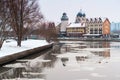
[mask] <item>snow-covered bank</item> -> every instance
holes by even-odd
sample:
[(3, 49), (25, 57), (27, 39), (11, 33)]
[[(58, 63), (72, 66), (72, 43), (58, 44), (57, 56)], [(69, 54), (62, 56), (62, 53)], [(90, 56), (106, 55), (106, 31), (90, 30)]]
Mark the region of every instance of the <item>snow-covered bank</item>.
[(17, 42), (15, 41), (7, 42), (5, 41), (1, 50), (0, 51), (0, 58), (5, 56), (9, 55), (20, 52), (31, 49), (38, 47), (44, 46), (49, 44), (49, 43), (45, 41), (47, 40), (36, 40), (28, 39), (30, 40), (22, 41), (22, 46), (20, 47), (17, 46)]

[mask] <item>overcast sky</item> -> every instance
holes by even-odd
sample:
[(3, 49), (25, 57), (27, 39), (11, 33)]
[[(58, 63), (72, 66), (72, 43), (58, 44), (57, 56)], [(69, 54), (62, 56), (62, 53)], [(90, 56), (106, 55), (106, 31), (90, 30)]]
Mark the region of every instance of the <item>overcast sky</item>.
[(69, 18), (69, 22), (74, 22), (75, 20), (75, 18), (77, 14), (80, 10), (81, 8), (82, 10), (86, 15), (87, 18), (102, 17), (108, 17), (111, 23), (112, 22), (120, 22), (120, 0), (39, 0), (40, 2), (41, 11), (44, 15), (46, 20), (50, 21), (59, 22), (63, 12), (66, 12)]

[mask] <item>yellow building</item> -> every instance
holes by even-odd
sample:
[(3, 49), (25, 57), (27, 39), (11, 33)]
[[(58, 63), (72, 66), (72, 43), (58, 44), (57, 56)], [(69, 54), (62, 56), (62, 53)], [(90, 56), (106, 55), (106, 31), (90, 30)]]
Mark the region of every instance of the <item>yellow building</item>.
[(66, 32), (68, 37), (79, 37), (83, 35), (83, 33), (84, 35), (86, 31), (85, 30), (85, 23), (71, 23), (68, 27), (67, 25)]

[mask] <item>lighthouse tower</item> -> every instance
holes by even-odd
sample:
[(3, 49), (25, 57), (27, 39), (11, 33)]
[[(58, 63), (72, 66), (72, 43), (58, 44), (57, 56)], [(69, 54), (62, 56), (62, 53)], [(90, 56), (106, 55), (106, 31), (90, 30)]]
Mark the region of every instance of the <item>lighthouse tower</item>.
[(68, 19), (69, 21), (67, 14), (65, 13), (64, 12), (61, 18), (61, 23), (60, 32), (61, 36), (66, 36), (66, 28), (68, 24)]

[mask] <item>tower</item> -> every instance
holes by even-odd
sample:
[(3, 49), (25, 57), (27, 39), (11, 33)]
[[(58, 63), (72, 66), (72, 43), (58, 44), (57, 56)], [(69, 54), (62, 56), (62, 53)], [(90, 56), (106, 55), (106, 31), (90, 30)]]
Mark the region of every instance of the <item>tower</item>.
[(79, 13), (78, 11), (78, 15), (77, 13), (75, 23), (85, 23), (86, 21), (86, 14), (82, 12), (82, 11), (81, 9)]
[(62, 36), (66, 36), (66, 28), (68, 24), (68, 19), (69, 21), (67, 14), (65, 13), (64, 12), (61, 18), (61, 22), (60, 33)]

